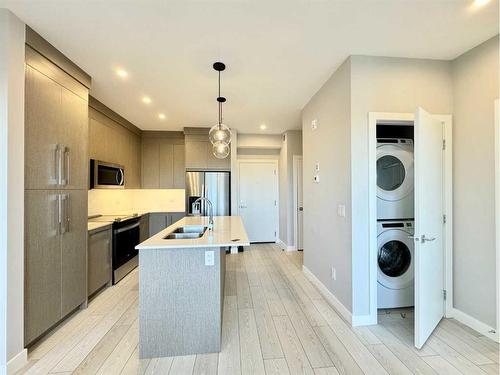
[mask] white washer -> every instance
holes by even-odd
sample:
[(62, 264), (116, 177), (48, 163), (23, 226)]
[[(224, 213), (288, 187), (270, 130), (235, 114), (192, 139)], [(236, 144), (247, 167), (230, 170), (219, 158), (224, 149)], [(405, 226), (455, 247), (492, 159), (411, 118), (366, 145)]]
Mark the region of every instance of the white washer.
[(384, 219), (410, 219), (414, 218), (414, 158), (413, 141), (410, 139), (377, 139), (377, 217), (379, 220)]
[(414, 306), (414, 241), (407, 236), (414, 236), (414, 221), (407, 221), (395, 220), (389, 221), (378, 222), (378, 235), (377, 240), (378, 254), (377, 258), (378, 266), (377, 286), (378, 290), (378, 308), (393, 308)]

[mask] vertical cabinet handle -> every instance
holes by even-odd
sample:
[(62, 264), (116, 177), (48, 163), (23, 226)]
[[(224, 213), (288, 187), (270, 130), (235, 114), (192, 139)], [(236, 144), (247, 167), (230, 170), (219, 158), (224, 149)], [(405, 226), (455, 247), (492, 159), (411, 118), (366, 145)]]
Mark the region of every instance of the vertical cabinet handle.
[(70, 183), (70, 176), (71, 164), (70, 151), (68, 147), (64, 147), (65, 151), (64, 150), (65, 166), (65, 185), (71, 184)]
[(58, 234), (62, 234), (62, 220), (63, 222), (62, 215), (62, 195), (58, 193), (57, 198), (57, 232)]
[(70, 224), (71, 224), (70, 219), (70, 196), (71, 195), (67, 194), (65, 196), (65, 232), (69, 232), (71, 231)]
[(55, 156), (56, 160), (56, 184), (60, 186), (63, 185), (63, 174), (62, 153), (62, 145), (58, 144), (56, 146)]
[(67, 194), (60, 194), (58, 195), (59, 217), (59, 226), (60, 228), (59, 233), (62, 234), (66, 233), (70, 231), (69, 225), (70, 221), (69, 212), (69, 195)]

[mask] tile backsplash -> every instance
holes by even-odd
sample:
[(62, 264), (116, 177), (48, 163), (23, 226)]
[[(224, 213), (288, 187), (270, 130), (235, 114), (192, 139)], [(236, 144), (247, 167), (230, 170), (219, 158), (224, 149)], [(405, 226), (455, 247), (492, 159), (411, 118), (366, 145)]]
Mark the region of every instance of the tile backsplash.
[(88, 215), (105, 214), (116, 214), (129, 213), (133, 211), (162, 212), (181, 212), (185, 210), (185, 189), (93, 189), (88, 191)]

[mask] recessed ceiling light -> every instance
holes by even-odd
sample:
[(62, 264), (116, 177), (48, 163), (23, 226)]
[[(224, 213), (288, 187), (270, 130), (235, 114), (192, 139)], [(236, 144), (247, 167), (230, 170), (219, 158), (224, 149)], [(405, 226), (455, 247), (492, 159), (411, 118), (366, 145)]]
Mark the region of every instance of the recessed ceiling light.
[(473, 2), (473, 6), (476, 7), (481, 7), (485, 5), (491, 1), (492, 0), (474, 0)]
[(151, 98), (150, 98), (146, 96), (145, 95), (142, 99), (142, 102), (146, 104), (150, 104), (151, 102)]
[(164, 120), (166, 118), (165, 114), (161, 113), (160, 114), (159, 112), (158, 117), (160, 120)]
[(120, 68), (118, 68), (117, 70), (116, 68), (116, 73), (119, 77), (124, 78), (126, 78), (128, 75), (128, 73), (124, 70)]
[(261, 124), (260, 127), (261, 130), (263, 130), (267, 129), (267, 126), (265, 124)]

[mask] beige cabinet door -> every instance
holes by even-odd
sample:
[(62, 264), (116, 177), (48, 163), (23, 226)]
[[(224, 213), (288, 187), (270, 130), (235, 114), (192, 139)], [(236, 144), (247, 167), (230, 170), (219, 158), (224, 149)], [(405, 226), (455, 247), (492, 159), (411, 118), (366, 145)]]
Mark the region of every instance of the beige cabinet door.
[(149, 235), (152, 236), (156, 234), (167, 227), (171, 224), (171, 218), (169, 214), (167, 213), (150, 213), (149, 216)]
[(185, 146), (185, 159), (186, 169), (204, 169), (208, 168), (207, 157), (209, 141), (186, 141)]
[(57, 146), (60, 135), (60, 114), (62, 87), (52, 80), (30, 66), (26, 64), (25, 89), (25, 189), (49, 189), (58, 187), (59, 159)]
[(174, 144), (173, 147), (173, 188), (178, 189), (185, 189), (185, 178), (186, 173), (185, 164), (185, 145), (178, 144)]
[(137, 189), (141, 188), (141, 142), (140, 137), (134, 134), (129, 137), (130, 146), (130, 165), (126, 167), (126, 172), (125, 170), (126, 177), (125, 184), (125, 188)]
[(88, 162), (88, 102), (67, 89), (62, 88), (62, 97), (60, 110), (61, 116), (61, 137), (59, 142), (65, 147), (62, 151), (63, 167), (63, 180), (64, 184), (60, 189), (87, 189), (88, 183), (88, 171), (89, 167)]
[(160, 150), (159, 143), (157, 139), (144, 138), (142, 142), (142, 188), (151, 188), (155, 189), (159, 188), (160, 184), (160, 178), (159, 174), (160, 164)]
[(159, 187), (162, 189), (169, 189), (173, 188), (174, 182), (174, 157), (173, 144), (165, 140), (161, 140), (160, 142), (159, 157), (160, 155), (159, 168)]
[(30, 190), (25, 192), (25, 310), (25, 341), (26, 346), (60, 320), (61, 316), (61, 252), (58, 219), (58, 190)]
[(86, 268), (87, 260), (87, 239), (88, 235), (87, 226), (87, 190), (75, 190), (73, 191), (62, 191), (63, 198), (62, 211), (62, 218), (66, 218), (61, 235), (62, 295), (62, 315), (64, 316), (76, 308), (86, 300), (87, 293), (86, 276), (87, 272)]

